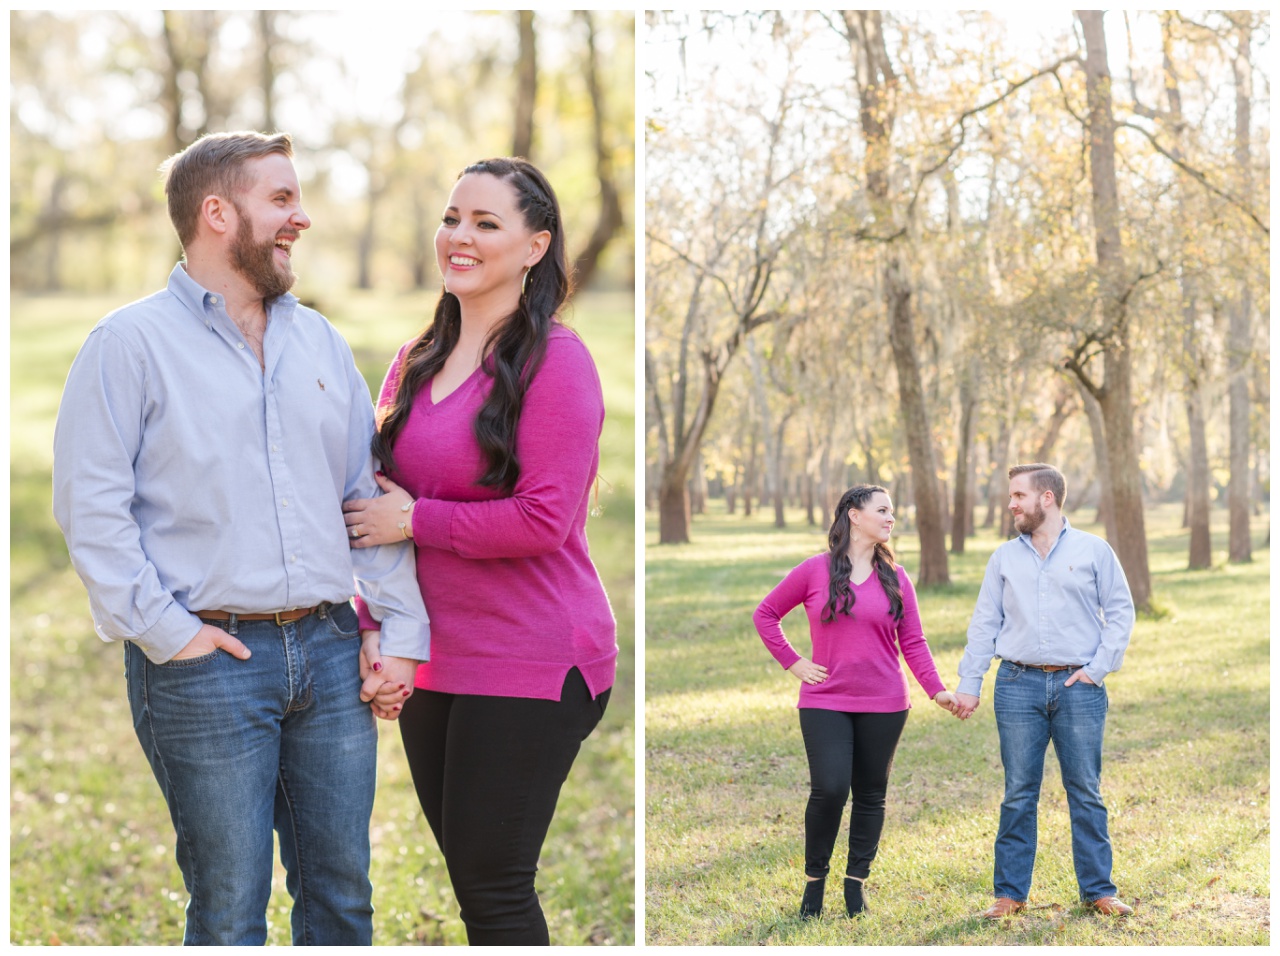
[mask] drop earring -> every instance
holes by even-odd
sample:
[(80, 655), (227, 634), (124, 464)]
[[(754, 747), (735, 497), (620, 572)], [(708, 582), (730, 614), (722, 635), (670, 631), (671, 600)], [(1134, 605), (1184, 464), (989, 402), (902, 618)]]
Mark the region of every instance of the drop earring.
[(530, 271), (527, 266), (522, 276), (521, 291), (521, 297), (525, 296), (527, 287), (527, 283)]

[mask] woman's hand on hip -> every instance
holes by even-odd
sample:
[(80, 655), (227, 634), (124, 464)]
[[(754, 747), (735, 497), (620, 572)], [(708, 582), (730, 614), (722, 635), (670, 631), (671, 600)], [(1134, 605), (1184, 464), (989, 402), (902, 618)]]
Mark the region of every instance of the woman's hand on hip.
[(344, 518), (351, 548), (365, 548), (379, 545), (401, 543), (412, 539), (412, 508), (415, 500), (407, 491), (380, 473), (376, 473), (375, 479), (386, 494), (376, 498), (351, 500), (343, 503)]
[(826, 668), (802, 657), (789, 667), (788, 671), (798, 678), (805, 684), (819, 684), (827, 680), (828, 673)]

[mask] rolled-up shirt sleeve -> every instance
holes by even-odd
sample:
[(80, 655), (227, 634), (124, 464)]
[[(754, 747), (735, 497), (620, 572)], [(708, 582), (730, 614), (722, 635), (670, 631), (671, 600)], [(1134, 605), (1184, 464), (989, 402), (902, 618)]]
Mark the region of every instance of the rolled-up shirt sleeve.
[(162, 664), (182, 649), (198, 632), (202, 623), (178, 602), (162, 583), (156, 568), (142, 549), (140, 530), (131, 508), (135, 493), (134, 461), (139, 451), (148, 402), (146, 361), (109, 328), (99, 327), (91, 333), (71, 366), (60, 406), (54, 435), (53, 504), (55, 517), (66, 539), (71, 562), (86, 587), (97, 634), (105, 641), (131, 640), (154, 662)]
[[(417, 579), (413, 548), (406, 544), (393, 544), (364, 549), (350, 549), (357, 594), (357, 607), (363, 628), (370, 629), (375, 625), (380, 628), (380, 652), (384, 655), (424, 661), (429, 660), (430, 632), (428, 618)], [(382, 495), (374, 477), (370, 445), (374, 430), (373, 407), (368, 387), (352, 361), (350, 367), (352, 401), (347, 474), (344, 501), (360, 498), (373, 498)]]
[(959, 683), (956, 692), (974, 696), (980, 696), (982, 682), (996, 651), (996, 641), (1004, 621), (1003, 602), (1003, 581), (1000, 568), (1001, 558), (998, 549), (988, 561), (977, 601), (968, 627), (966, 648), (958, 667)]
[(1104, 543), (1096, 549), (1095, 568), (1098, 604), (1104, 621), (1097, 650), (1092, 659), (1084, 665), (1083, 670), (1094, 684), (1102, 684), (1107, 675), (1119, 669), (1130, 639), (1135, 620), (1135, 610), (1127, 579), (1118, 558), (1110, 547)]

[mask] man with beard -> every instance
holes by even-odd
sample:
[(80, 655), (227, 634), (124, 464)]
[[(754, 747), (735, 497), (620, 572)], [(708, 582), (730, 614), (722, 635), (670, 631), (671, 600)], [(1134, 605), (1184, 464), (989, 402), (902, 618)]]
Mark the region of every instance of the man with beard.
[(977, 709), (982, 680), (993, 657), (1001, 658), (993, 699), (1005, 777), (1005, 791), (995, 848), (994, 903), (982, 916), (1000, 920), (1026, 908), (1036, 851), (1038, 802), (1047, 747), (1053, 741), (1069, 806), (1074, 866), (1081, 900), (1092, 912), (1125, 917), (1133, 911), (1116, 897), (1106, 809), (1099, 790), (1104, 725), (1108, 707), (1104, 678), (1120, 667), (1134, 622), (1134, 606), (1122, 567), (1106, 540), (1073, 528), (1061, 513), (1066, 491), (1064, 475), (1051, 465), (1036, 463), (1011, 467), (1009, 501), (1018, 537), (1000, 545), (990, 558), (968, 631), (967, 647), (959, 666), (958, 717), (965, 720)]
[[(126, 681), (135, 729), (168, 805), (176, 836), (176, 855), (188, 893), (185, 944), (263, 944), (273, 868), (273, 828), (278, 834), (290, 892), (294, 944), (367, 945), (373, 940), (368, 827), (375, 791), (377, 733), (373, 714), (392, 719), (412, 689), (415, 667), (428, 656), (429, 630), (410, 548), (348, 548), (342, 501), (378, 495), (369, 450), (374, 425), (370, 394), (345, 341), (325, 319), (292, 296), (291, 250), (307, 227), (288, 134), (230, 133), (205, 136), (162, 166), (169, 212), (185, 252), (164, 290), (109, 314), (95, 326), (71, 367), (58, 416), (54, 446), (54, 509), (74, 566), (87, 587), (96, 631), (104, 641), (123, 641)], [(350, 599), (355, 590), (375, 609), (383, 629), (361, 635)]]

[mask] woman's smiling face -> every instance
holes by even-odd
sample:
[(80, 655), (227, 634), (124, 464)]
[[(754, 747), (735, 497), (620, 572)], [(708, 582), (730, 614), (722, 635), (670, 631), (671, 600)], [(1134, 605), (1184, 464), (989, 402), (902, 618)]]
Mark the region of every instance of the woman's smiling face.
[(547, 231), (532, 232), (527, 226), (518, 204), (518, 194), (510, 184), (488, 173), (468, 173), (456, 182), (435, 237), (437, 259), (446, 290), (464, 301), (500, 296), (517, 298), (524, 270), (538, 261), (546, 250), (550, 237)]

